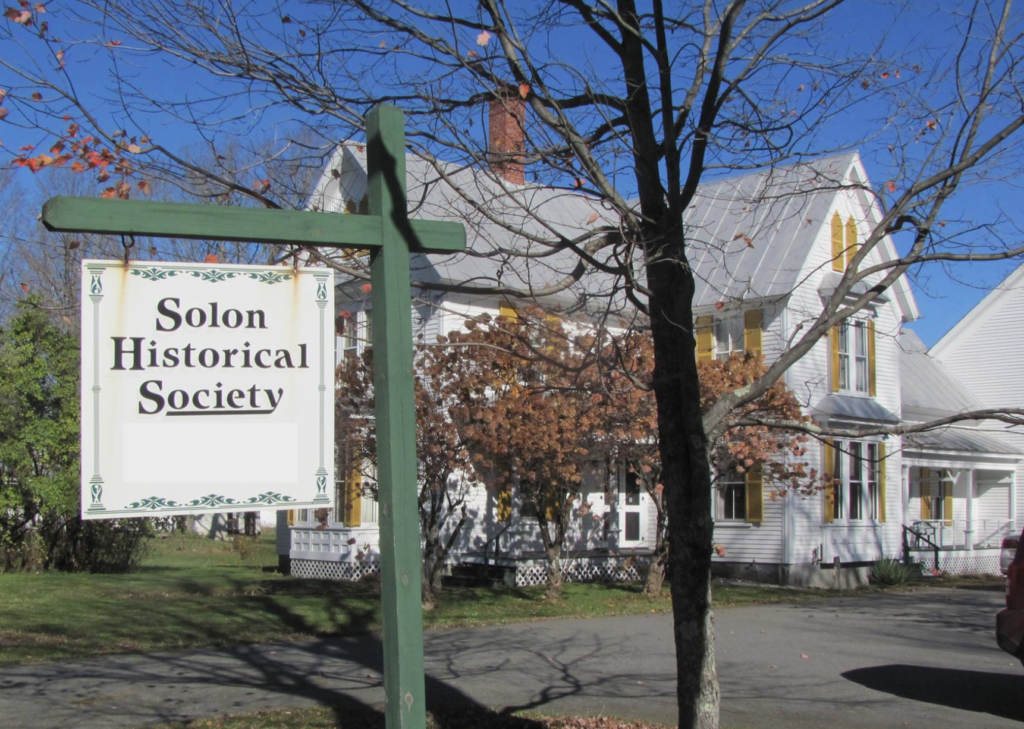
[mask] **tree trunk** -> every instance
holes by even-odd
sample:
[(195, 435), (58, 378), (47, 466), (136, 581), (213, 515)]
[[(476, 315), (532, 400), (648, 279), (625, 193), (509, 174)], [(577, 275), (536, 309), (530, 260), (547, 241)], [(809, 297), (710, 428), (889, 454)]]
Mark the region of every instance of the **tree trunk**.
[(560, 557), (561, 555), (561, 547), (560, 543), (551, 543), (545, 545), (545, 553), (548, 564), (547, 569), (547, 586), (545, 597), (547, 600), (556, 601), (561, 599), (564, 582), (564, 576), (562, 570)]
[(424, 527), (424, 553), (421, 586), (423, 608), (428, 611), (435, 606), (437, 598), (443, 590), (443, 577), (448, 556), (457, 537), (466, 522), (466, 510), (463, 504), (460, 517), (446, 540), (442, 539), (441, 529), (447, 518), (438, 518), (436, 514), (431, 514), (429, 525)]
[(421, 585), (423, 610), (431, 610), (435, 606), (437, 597), (441, 591), (441, 580), (443, 571), (444, 559), (443, 549), (440, 538), (440, 531), (435, 525), (424, 530), (424, 554)]
[(645, 594), (652, 597), (660, 595), (665, 579), (668, 556), (668, 547), (667, 542), (662, 541), (655, 549), (652, 555), (646, 574), (644, 590)]
[(717, 729), (719, 717), (719, 692), (713, 648), (713, 624), (710, 600), (710, 572), (713, 541), (713, 522), (711, 516), (711, 476), (701, 411), (692, 316), (693, 278), (683, 253), (681, 221), (678, 225), (667, 224), (657, 230), (648, 230), (648, 277), (651, 325), (655, 352), (654, 388), (658, 407), (658, 421), (667, 522), (677, 669), (677, 694), (680, 729)]

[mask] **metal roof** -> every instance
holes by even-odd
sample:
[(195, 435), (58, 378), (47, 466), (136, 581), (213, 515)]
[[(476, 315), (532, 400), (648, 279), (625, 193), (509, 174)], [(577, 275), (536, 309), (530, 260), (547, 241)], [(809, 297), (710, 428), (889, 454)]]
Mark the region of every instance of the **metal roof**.
[(856, 158), (856, 152), (734, 177), (702, 185), (684, 218), (691, 251), (691, 261), (699, 281), (694, 300), (694, 306), (708, 306), (728, 298), (769, 298), (787, 295), (797, 286), (807, 258), (831, 207), (833, 193), (849, 182), (845, 176)]
[(917, 433), (904, 436), (904, 450), (953, 451), (975, 453), (1000, 454), (1007, 454), (1016, 455), (1024, 452), (988, 434), (965, 428), (950, 427), (922, 433)]
[[(962, 413), (983, 408), (982, 403), (960, 382), (948, 371), (943, 363), (928, 354), (926, 346), (914, 331), (904, 328), (898, 337), (901, 405), (905, 417), (914, 420)], [(914, 418), (915, 413), (920, 414), (922, 418)]]
[[(449, 255), (418, 255), (411, 263), (415, 281), (434, 283), (462, 283), (485, 287), (507, 286), (528, 291), (540, 299), (546, 295), (568, 302), (583, 297), (612, 296), (610, 276), (589, 275), (566, 291), (552, 291), (582, 264), (573, 249), (549, 245), (551, 239), (583, 239), (617, 223), (617, 219), (595, 198), (577, 192), (542, 186), (505, 184), (473, 168), (431, 161), (411, 154), (407, 156), (407, 194), (411, 217), (455, 221), (466, 225), (468, 244), (466, 252)], [(365, 145), (346, 143), (337, 149), (327, 169), (339, 172), (324, 175), (311, 198), (310, 206), (323, 211), (343, 212), (365, 196), (367, 188)]]
[[(431, 161), (412, 154), (407, 156), (408, 197), (411, 216), (461, 222), (467, 226), (468, 250), (462, 254), (419, 256), (413, 263), (416, 280), (439, 283), (466, 283), (489, 287), (505, 285), (567, 302), (612, 302), (627, 310), (620, 280), (592, 270), (563, 292), (557, 288), (582, 266), (580, 257), (568, 246), (554, 247), (547, 242), (561, 235), (563, 241), (601, 234), (615, 235), (620, 221), (598, 198), (575, 191), (531, 184), (517, 185), (502, 182), (474, 167)], [(868, 218), (878, 215), (862, 190), (866, 180), (856, 152), (811, 161), (722, 179), (702, 185), (684, 217), (690, 261), (697, 281), (693, 307), (708, 307), (727, 298), (758, 299), (786, 296), (801, 282), (799, 278), (839, 190), (854, 193)], [(366, 193), (365, 145), (347, 142), (337, 148), (308, 205), (317, 210), (343, 212)], [(894, 290), (905, 319), (916, 318), (916, 306), (907, 286), (900, 280)], [(894, 256), (890, 240), (878, 248), (884, 258)]]
[(822, 415), (843, 420), (861, 421), (887, 423), (897, 423), (901, 420), (894, 414), (878, 403), (873, 398), (829, 394), (816, 403), (811, 409), (811, 416), (820, 421)]

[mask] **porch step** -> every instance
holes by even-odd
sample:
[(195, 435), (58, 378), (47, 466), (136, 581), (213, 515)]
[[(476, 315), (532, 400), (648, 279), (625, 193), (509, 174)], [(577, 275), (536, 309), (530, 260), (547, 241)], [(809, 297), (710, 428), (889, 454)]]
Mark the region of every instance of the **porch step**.
[(462, 563), (452, 567), (451, 574), (443, 578), (443, 585), (454, 587), (490, 587), (513, 586), (515, 582), (515, 568), (496, 565), (486, 565), (478, 563)]

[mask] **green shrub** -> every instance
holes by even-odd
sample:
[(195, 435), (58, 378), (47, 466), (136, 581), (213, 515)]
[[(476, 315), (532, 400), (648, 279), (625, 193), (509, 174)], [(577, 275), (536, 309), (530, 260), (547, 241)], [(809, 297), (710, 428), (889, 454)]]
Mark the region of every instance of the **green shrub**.
[(885, 558), (874, 563), (871, 573), (871, 583), (887, 586), (904, 586), (913, 582), (920, 573), (920, 566), (913, 564), (907, 565), (895, 559)]
[(258, 538), (242, 535), (235, 535), (232, 540), (234, 549), (239, 555), (242, 561), (248, 561), (257, 555), (258, 542)]
[(153, 535), (152, 526), (149, 519), (92, 520), (87, 521), (75, 516), (68, 518), (55, 514), (43, 519), (39, 527), (40, 538), (45, 542), (44, 566), (51, 569), (74, 572), (109, 573), (126, 572), (138, 566), (145, 554), (147, 546), (146, 540)]

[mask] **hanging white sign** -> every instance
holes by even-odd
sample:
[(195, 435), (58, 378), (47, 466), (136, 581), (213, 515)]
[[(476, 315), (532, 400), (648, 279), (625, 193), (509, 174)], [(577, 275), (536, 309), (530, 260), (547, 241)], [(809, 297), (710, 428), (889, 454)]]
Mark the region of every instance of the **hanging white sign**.
[(328, 486), (333, 484), (333, 389), (334, 353), (332, 273), (328, 270), (210, 264), (131, 263), (89, 260), (82, 262), (82, 516), (89, 519), (329, 506)]

